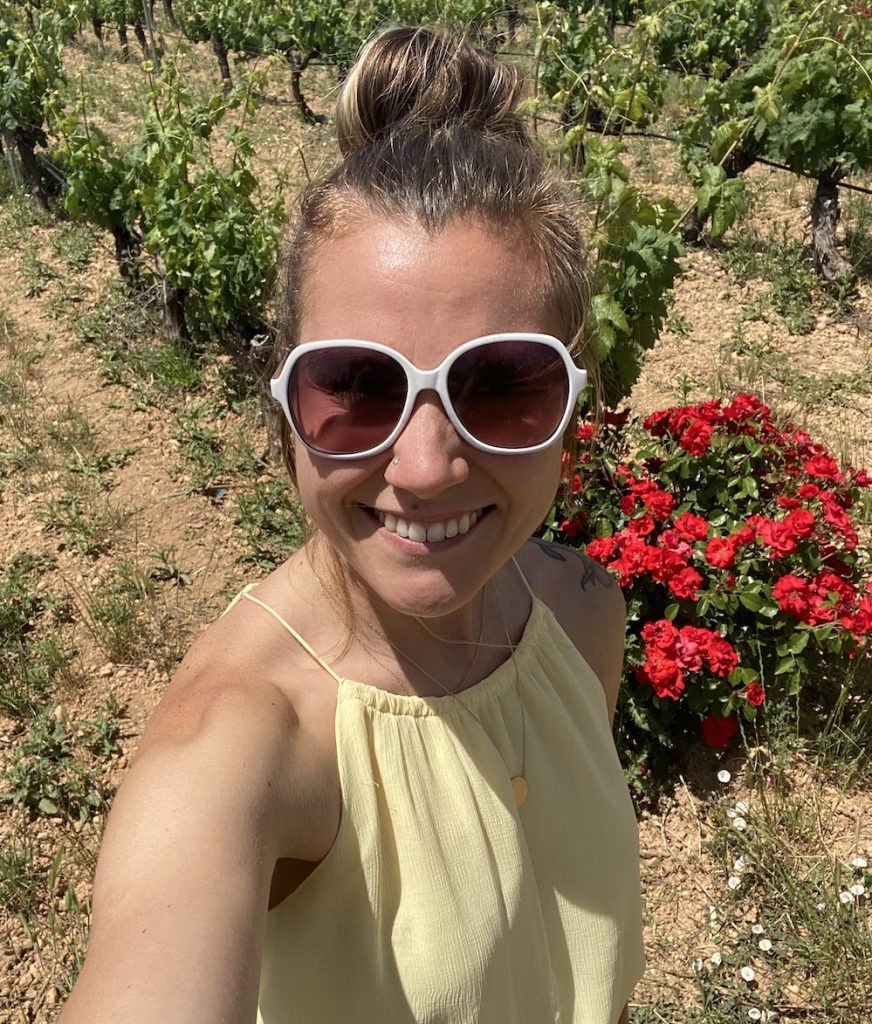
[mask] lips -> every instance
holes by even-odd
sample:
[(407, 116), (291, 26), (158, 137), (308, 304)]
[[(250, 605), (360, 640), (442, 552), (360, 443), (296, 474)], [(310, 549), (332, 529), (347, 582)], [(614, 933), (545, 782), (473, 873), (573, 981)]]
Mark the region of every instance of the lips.
[(480, 509), (436, 522), (422, 523), (406, 519), (374, 509), (375, 515), (387, 531), (416, 542), (438, 543), (468, 532), (482, 516), (486, 510)]

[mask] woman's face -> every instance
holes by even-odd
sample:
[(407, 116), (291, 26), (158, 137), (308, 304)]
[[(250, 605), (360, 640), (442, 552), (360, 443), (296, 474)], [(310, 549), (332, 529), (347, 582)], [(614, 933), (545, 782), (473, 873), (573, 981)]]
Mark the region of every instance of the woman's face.
[[(317, 528), (371, 595), (406, 615), (435, 616), (455, 611), (467, 604), (542, 522), (559, 483), (561, 442), (537, 453), (510, 455), (481, 452), (458, 436), (434, 391), (420, 394), (408, 423), (392, 447), (376, 456), (343, 461), (320, 457), (297, 444), (297, 474), (300, 497)], [(562, 327), (543, 286), (537, 256), (521, 231), (503, 232), (474, 223), (454, 224), (432, 236), (417, 225), (371, 218), (322, 244), (303, 283), (300, 342), (344, 338), (377, 342), (399, 351), (421, 369), (433, 368), (462, 343), (484, 335), (517, 330), (561, 336)], [(426, 531), (430, 539), (417, 540)]]

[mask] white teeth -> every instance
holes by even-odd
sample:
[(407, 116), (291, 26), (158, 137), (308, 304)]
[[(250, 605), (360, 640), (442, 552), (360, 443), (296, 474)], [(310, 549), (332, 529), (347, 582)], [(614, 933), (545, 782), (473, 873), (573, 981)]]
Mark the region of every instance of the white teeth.
[(416, 542), (438, 543), (461, 534), (466, 534), (481, 517), (481, 511), (475, 511), (441, 522), (432, 523), (427, 525), (405, 520), (392, 514), (374, 510), (377, 517), (387, 531)]
[(407, 535), (410, 540), (417, 542), (423, 542), (427, 540), (427, 529), (421, 524), (412, 522), (408, 524), (408, 530)]
[(446, 529), (444, 525), (440, 523), (429, 525), (426, 532), (426, 538), (428, 542), (440, 542), (445, 539)]

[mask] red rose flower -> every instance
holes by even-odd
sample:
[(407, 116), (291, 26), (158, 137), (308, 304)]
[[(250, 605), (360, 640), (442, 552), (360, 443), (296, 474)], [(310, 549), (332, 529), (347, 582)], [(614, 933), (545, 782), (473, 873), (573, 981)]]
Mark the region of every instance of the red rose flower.
[(632, 515), (636, 507), (636, 498), (632, 495), (626, 495), (620, 499), (619, 506), (621, 512), (626, 516)]
[(666, 619), (646, 622), (641, 631), (641, 635), (649, 648), (654, 647), (664, 651), (672, 651), (679, 636), (679, 631), (670, 620)]
[(655, 648), (650, 651), (643, 667), (657, 696), (678, 700), (684, 689), (683, 675), (676, 661), (671, 658), (662, 650)]
[(684, 600), (692, 600), (696, 598), (704, 581), (701, 575), (694, 568), (686, 567), (670, 577), (667, 582), (669, 590), (678, 598)]
[(710, 631), (698, 627), (688, 626), (682, 628), (679, 632), (679, 636), (675, 647), (677, 660), (681, 668), (690, 671), (700, 671), (703, 666), (703, 660), (710, 641)]
[(572, 538), (578, 535), (582, 527), (582, 522), (581, 517), (575, 517), (572, 519), (566, 519), (561, 522), (559, 527), (560, 531), (568, 537)]
[(796, 551), (796, 542), (795, 537), (788, 523), (784, 521), (777, 521), (763, 519), (757, 528), (757, 534), (760, 538), (770, 549), (770, 558), (782, 557)]
[(686, 568), (686, 562), (678, 552), (664, 547), (649, 547), (646, 556), (646, 568), (654, 580), (660, 583), (667, 583), (674, 576)]
[(813, 595), (809, 583), (805, 580), (792, 574), (786, 574), (778, 580), (772, 588), (772, 595), (779, 605), (781, 611), (802, 621), (807, 621), (811, 611)]
[(659, 489), (655, 489), (643, 495), (643, 503), (655, 519), (659, 521), (664, 521), (669, 518), (675, 506), (675, 499), (667, 492)]
[(674, 519), (674, 526), (684, 538), (688, 541), (702, 540), (706, 539), (708, 532), (708, 522), (703, 518), (690, 512), (686, 512)]
[(646, 513), (641, 516), (631, 520), (627, 525), (626, 529), (638, 536), (647, 536), (655, 530), (656, 526), (653, 518)]
[(738, 545), (743, 546), (753, 543), (755, 536), (754, 530), (749, 525), (741, 528), (730, 536), (734, 543)]
[(820, 492), (820, 487), (817, 485), (809, 482), (800, 486), (797, 493), (803, 500), (811, 500), (817, 497)]
[(800, 508), (790, 512), (783, 521), (790, 529), (794, 537), (803, 539), (813, 536), (815, 531), (815, 519), (813, 513), (805, 509)]
[(701, 727), (704, 743), (710, 747), (721, 748), (726, 746), (737, 731), (738, 723), (734, 716), (724, 717), (712, 715), (708, 715), (701, 721)]
[(607, 537), (595, 538), (586, 545), (585, 550), (588, 555), (595, 560), (603, 564), (612, 556), (616, 547), (616, 541), (613, 535)]
[(755, 707), (761, 706), (765, 700), (765, 691), (758, 681), (754, 681), (747, 686), (745, 690), (745, 697), (749, 704)]
[(720, 677), (726, 677), (737, 667), (739, 660), (737, 653), (726, 639), (713, 634), (710, 641), (706, 656), (711, 672)]
[(576, 494), (580, 492), (582, 488), (582, 479), (580, 475), (576, 473), (573, 477), (572, 482), (571, 489), (573, 494)]
[(801, 501), (797, 498), (785, 495), (779, 495), (776, 499), (777, 506), (788, 509), (796, 509), (801, 507)]
[(709, 448), (713, 432), (712, 424), (704, 421), (698, 420), (689, 425), (682, 434), (679, 440), (679, 446), (692, 455), (702, 455)]
[(589, 440), (594, 436), (594, 430), (592, 424), (583, 424), (578, 427), (575, 435), (577, 439), (582, 441)]
[(659, 540), (662, 546), (667, 549), (675, 552), (683, 558), (687, 559), (691, 557), (693, 550), (677, 529), (670, 528), (662, 531), (660, 535)]
[(838, 464), (834, 457), (828, 454), (817, 454), (804, 462), (804, 467), (807, 475), (836, 482), (841, 482), (844, 478), (838, 467)]
[(724, 569), (732, 567), (735, 563), (737, 548), (732, 539), (715, 537), (708, 541), (705, 551), (705, 557), (707, 562), (714, 567)]

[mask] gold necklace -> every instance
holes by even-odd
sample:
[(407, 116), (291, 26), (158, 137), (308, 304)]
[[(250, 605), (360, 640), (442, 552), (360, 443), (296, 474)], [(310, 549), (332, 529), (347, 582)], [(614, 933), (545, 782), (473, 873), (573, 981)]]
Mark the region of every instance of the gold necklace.
[[(516, 690), (522, 718), (522, 739), (521, 768), (519, 773), (509, 777), (517, 807), (522, 806), (527, 799), (529, 788), (525, 773), (526, 765), (526, 712), (515, 655), (516, 648), (510, 637), (498, 589), (495, 585), (494, 591), (515, 675)], [(483, 590), (481, 631), (474, 656), (461, 681), (454, 691), (450, 690), (437, 678), (400, 648), (379, 628), (362, 616), (361, 620), (376, 635), (381, 637), (393, 651), (412, 665), (423, 675), (434, 683), (446, 696), (453, 697), (464, 710), (472, 716), (482, 730), (486, 732), (480, 719), (460, 696), (464, 684), (469, 677), (483, 639), (484, 629), (484, 594)], [(419, 696), (413, 693), (406, 682), (382, 660), (375, 653), (370, 647), (357, 637), (371, 656), (396, 679), (413, 696)], [(440, 638), (416, 617), (415, 621), (429, 635), (442, 642), (457, 644), (466, 642)]]
[[(483, 642), (485, 619), (485, 588), (483, 588), (481, 625), (479, 639), (475, 646), (474, 656), (454, 691), (450, 690), (439, 680), (395, 644), (384, 631), (358, 613), (360, 619), (374, 635), (381, 637), (393, 651), (412, 665), (423, 675), (437, 686), (446, 696), (453, 697), (462, 708), (473, 717), (482, 730), (486, 732), (480, 719), (466, 704), (459, 695), (471, 673)], [(521, 689), (520, 678), (515, 658), (516, 648), (511, 639), (498, 589), (494, 584), (494, 592), (514, 670), (516, 690), (522, 718), (522, 747), (520, 772), (509, 777), (517, 807), (521, 807), (527, 799), (529, 787), (526, 777), (526, 710)], [(391, 675), (410, 696), (418, 697), (404, 679), (380, 658), (370, 646), (357, 636), (357, 641), (363, 645), (369, 655)], [(445, 644), (462, 644), (467, 642), (438, 637), (421, 619), (415, 617), (414, 621), (430, 636)], [(319, 573), (315, 570), (314, 565), (309, 564), (323, 596), (331, 598)]]

